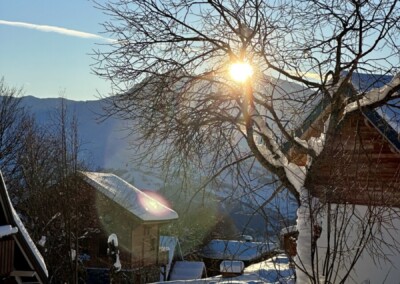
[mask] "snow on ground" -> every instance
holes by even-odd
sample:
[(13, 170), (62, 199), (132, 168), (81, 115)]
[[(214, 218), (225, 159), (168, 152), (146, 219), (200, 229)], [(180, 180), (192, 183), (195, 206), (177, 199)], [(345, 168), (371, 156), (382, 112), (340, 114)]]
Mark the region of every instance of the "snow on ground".
[(277, 245), (271, 242), (266, 243), (262, 242), (248, 242), (244, 241), (224, 240), (214, 239), (209, 242), (203, 249), (201, 253), (203, 257), (212, 259), (229, 260), (251, 261), (257, 259), (270, 252), (276, 249)]
[(294, 269), (289, 268), (289, 260), (287, 256), (283, 254), (271, 258), (262, 262), (251, 265), (244, 269), (244, 273), (242, 275), (235, 277), (224, 277), (218, 276), (201, 279), (175, 281), (159, 282), (160, 283), (167, 283), (171, 284), (175, 283), (179, 284), (182, 283), (203, 284), (207, 283), (212, 284), (230, 283), (231, 284), (243, 284), (280, 283), (295, 284), (294, 275)]

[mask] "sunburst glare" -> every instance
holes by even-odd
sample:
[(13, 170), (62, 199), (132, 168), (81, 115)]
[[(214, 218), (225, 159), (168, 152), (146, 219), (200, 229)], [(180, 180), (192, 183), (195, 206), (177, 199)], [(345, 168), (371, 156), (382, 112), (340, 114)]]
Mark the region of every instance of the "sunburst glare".
[(250, 78), (251, 77), (253, 73), (253, 69), (251, 65), (248, 63), (242, 62), (238, 62), (231, 65), (229, 70), (230, 74), (234, 81), (243, 82)]

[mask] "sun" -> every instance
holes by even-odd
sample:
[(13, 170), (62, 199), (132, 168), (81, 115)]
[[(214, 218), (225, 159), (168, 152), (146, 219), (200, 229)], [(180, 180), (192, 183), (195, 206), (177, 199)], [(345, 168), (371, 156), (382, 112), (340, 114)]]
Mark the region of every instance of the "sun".
[(230, 74), (233, 79), (234, 80), (240, 82), (244, 82), (251, 77), (253, 73), (253, 69), (251, 65), (247, 63), (243, 62), (238, 62), (231, 65), (229, 70)]

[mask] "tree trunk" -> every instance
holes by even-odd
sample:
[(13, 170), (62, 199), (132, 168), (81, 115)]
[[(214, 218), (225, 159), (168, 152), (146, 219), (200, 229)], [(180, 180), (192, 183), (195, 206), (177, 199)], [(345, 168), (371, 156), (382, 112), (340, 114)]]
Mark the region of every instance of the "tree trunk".
[(297, 268), (297, 283), (313, 283), (312, 278), (314, 278), (314, 271), (313, 254), (315, 250), (315, 247), (313, 247), (313, 220), (310, 195), (309, 194), (309, 190), (304, 187), (300, 188), (300, 205), (297, 211), (297, 229), (299, 233), (297, 243), (297, 256), (295, 257), (295, 261)]

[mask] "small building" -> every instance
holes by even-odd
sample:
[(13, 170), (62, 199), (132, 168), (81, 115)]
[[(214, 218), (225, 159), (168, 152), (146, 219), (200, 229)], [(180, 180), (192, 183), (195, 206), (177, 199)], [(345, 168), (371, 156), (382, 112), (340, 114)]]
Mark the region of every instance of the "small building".
[(207, 275), (212, 276), (220, 274), (220, 268), (221, 262), (226, 260), (233, 261), (242, 261), (245, 266), (261, 261), (270, 255), (277, 248), (277, 244), (271, 243), (242, 241), (230, 240), (222, 240), (216, 239), (210, 241), (202, 250), (200, 254), (203, 258), (207, 268)]
[(244, 265), (243, 261), (225, 260), (220, 263), (220, 270), (222, 277), (235, 277), (243, 274), (244, 268), (245, 268)]
[[(79, 186), (83, 194), (89, 194), (92, 205), (91, 207), (97, 217), (85, 238), (81, 242), (82, 247), (80, 255), (85, 257), (84, 265), (87, 269), (87, 283), (105, 283), (112, 277), (116, 279), (123, 278), (130, 283), (145, 283), (159, 281), (160, 277), (161, 267), (167, 265), (168, 258), (167, 251), (160, 249), (160, 227), (178, 218), (178, 214), (167, 206), (157, 194), (143, 192), (114, 174), (91, 172), (79, 172), (80, 179)], [(117, 260), (110, 258), (110, 235), (118, 247), (113, 249), (118, 255)], [(120, 271), (114, 275), (109, 275), (112, 270)]]
[(162, 250), (168, 252), (168, 259), (167, 264), (162, 268), (162, 272), (160, 276), (160, 281), (180, 281), (196, 279), (201, 279), (207, 276), (206, 272), (206, 268), (204, 262), (198, 261), (184, 261), (178, 238), (169, 236), (160, 236), (160, 245)]
[[(400, 207), (400, 136), (399, 132), (400, 122), (400, 111), (395, 107), (391, 109), (384, 108), (375, 108), (367, 106), (352, 112), (343, 117), (340, 123), (327, 139), (324, 148), (317, 161), (312, 164), (305, 186), (310, 189), (313, 195), (323, 201), (335, 203), (347, 203), (363, 205), (379, 205)], [(324, 125), (330, 114), (329, 98), (321, 100), (296, 133), (301, 139), (307, 140), (311, 137), (319, 137), (324, 130)], [(343, 95), (344, 100), (349, 99), (356, 93), (369, 91), (374, 88), (382, 87), (391, 81), (392, 76), (385, 76), (361, 74), (356, 73), (348, 84)], [(289, 150), (291, 161), (301, 166), (307, 165), (306, 154), (297, 152), (294, 147)], [(399, 104), (398, 99), (388, 103), (395, 105)]]
[(47, 283), (48, 273), (45, 263), (40, 253), (33, 242), (15, 210), (10, 200), (1, 172), (0, 173), (0, 283)]
[(163, 253), (163, 254), (166, 258), (164, 262), (165, 263), (167, 264), (162, 267), (160, 278), (160, 281), (167, 281), (169, 278), (170, 273), (174, 262), (177, 258), (176, 254), (177, 254), (179, 249), (180, 259), (183, 260), (182, 252), (180, 250), (180, 246), (179, 241), (177, 237), (167, 236), (160, 236), (160, 249)]
[(206, 272), (206, 268), (204, 262), (198, 261), (176, 261), (173, 265), (170, 275), (168, 279), (169, 281), (188, 280), (195, 279), (199, 279), (203, 278), (207, 276)]
[[(318, 198), (320, 203), (328, 205), (319, 213), (322, 225), (313, 236), (321, 237), (317, 243), (319, 258), (327, 252), (328, 248), (332, 249), (333, 237), (328, 235), (337, 225), (346, 235), (346, 242), (354, 244), (359, 242), (361, 238), (357, 234), (364, 228), (371, 227), (371, 235), (378, 234), (382, 246), (374, 249), (385, 258), (379, 260), (376, 255), (364, 252), (359, 256), (349, 279), (349, 283), (393, 283), (398, 282), (400, 269), (393, 264), (400, 263), (400, 248), (398, 244), (400, 221), (398, 213), (400, 206), (400, 110), (396, 108), (365, 106), (345, 115), (341, 120), (339, 124), (327, 138), (324, 149), (309, 170), (305, 185), (311, 192), (312, 196)], [(324, 130), (324, 125), (331, 112), (329, 98), (319, 103), (295, 135), (306, 141), (312, 137), (319, 137)], [(358, 92), (365, 92), (384, 86), (392, 80), (392, 76), (387, 76), (360, 74), (353, 74), (352, 81), (348, 82), (343, 94), (343, 100), (353, 99)], [(289, 149), (292, 162), (300, 166), (306, 165), (306, 155), (293, 147)], [(337, 282), (346, 274), (349, 263), (342, 261), (338, 270)], [(345, 251), (346, 261), (351, 261), (351, 256), (356, 250)], [(331, 223), (334, 217), (341, 217), (340, 225)], [(399, 101), (396, 99), (390, 102), (394, 106), (398, 105)], [(327, 267), (326, 263), (320, 263), (320, 267)], [(364, 216), (369, 216), (367, 220), (363, 220)], [(337, 265), (331, 261), (330, 265)]]

